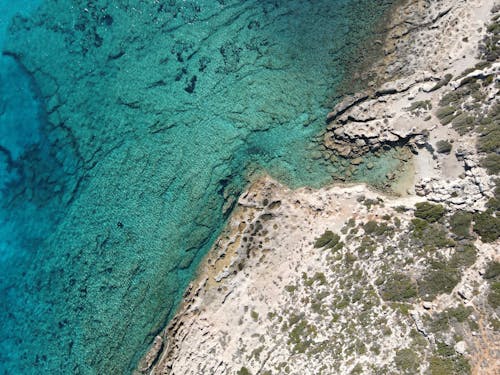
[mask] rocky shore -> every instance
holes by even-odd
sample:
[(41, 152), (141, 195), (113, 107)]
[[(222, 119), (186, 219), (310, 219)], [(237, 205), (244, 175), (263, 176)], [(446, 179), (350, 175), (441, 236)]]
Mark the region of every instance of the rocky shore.
[(500, 370), (499, 299), (500, 226), (498, 174), (499, 110), (498, 93), (500, 64), (497, 57), (500, 4), (491, 0), (448, 0), (444, 1), (407, 1), (394, 15), (385, 44), (386, 58), (373, 66), (379, 78), (364, 92), (345, 99), (328, 115), (324, 146), (332, 158), (349, 158), (354, 165), (365, 163), (364, 156), (397, 146), (409, 149), (415, 155), (407, 164), (407, 173), (392, 185), (400, 196), (386, 196), (364, 185), (332, 186), (317, 190), (305, 188), (293, 191), (266, 177), (254, 183), (240, 198), (226, 229), (201, 265), (199, 276), (186, 292), (184, 304), (138, 366), (137, 373), (152, 374), (459, 374), (497, 374)]

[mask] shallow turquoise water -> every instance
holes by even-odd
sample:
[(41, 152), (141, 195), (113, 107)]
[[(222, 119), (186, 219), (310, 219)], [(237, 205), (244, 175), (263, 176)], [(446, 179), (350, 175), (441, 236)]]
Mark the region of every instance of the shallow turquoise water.
[[(291, 186), (320, 186), (332, 181), (332, 175), (344, 173), (343, 164), (323, 161), (316, 138), (322, 131), (326, 115), (338, 94), (338, 83), (347, 81), (349, 69), (391, 2), (350, 0), (310, 1), (94, 1), (46, 0), (34, 15), (18, 17), (12, 22), (4, 51), (10, 56), (9, 65), (19, 73), (9, 87), (32, 87), (15, 98), (30, 105), (22, 110), (2, 93), (2, 103), (20, 118), (29, 114), (26, 127), (5, 131), (0, 143), (8, 151), (0, 162), (2, 182), (0, 278), (0, 373), (30, 374), (51, 373), (109, 374), (130, 372), (153, 338), (172, 315), (199, 262), (221, 230), (235, 200), (253, 174), (266, 171)], [(377, 167), (356, 177), (378, 182), (396, 162), (388, 156), (373, 159)], [(0, 125), (7, 130), (5, 117)]]

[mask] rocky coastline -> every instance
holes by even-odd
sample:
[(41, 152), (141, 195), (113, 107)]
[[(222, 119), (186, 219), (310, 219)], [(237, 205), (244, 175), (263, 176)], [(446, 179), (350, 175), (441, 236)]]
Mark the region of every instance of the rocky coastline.
[(293, 191), (266, 176), (257, 181), (242, 194), (226, 228), (200, 267), (198, 278), (191, 283), (179, 312), (155, 341), (136, 369), (138, 374), (434, 374), (497, 374), (500, 362), (499, 309), (499, 242), (498, 131), (498, 97), (500, 64), (497, 56), (500, 4), (493, 0), (461, 0), (425, 1), (406, 1), (394, 14), (384, 46), (385, 58), (374, 65), (377, 78), (365, 91), (349, 97), (338, 104), (328, 116), (323, 138), (324, 152), (331, 158), (348, 158), (353, 165), (365, 164), (364, 155), (395, 147), (407, 149), (414, 155), (406, 164), (407, 172), (390, 186), (399, 196), (381, 194), (364, 185), (336, 185), (317, 190), (306, 188)]

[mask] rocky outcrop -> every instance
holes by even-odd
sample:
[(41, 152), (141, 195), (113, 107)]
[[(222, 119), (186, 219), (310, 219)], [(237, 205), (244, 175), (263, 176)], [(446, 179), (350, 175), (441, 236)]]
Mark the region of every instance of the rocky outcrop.
[[(428, 116), (433, 103), (437, 101), (438, 94), (445, 88), (460, 84), (449, 80), (464, 69), (463, 61), (459, 61), (457, 57), (468, 56), (472, 61), (477, 53), (477, 44), (482, 34), (472, 26), (481, 26), (471, 20), (483, 11), (481, 1), (469, 2), (458, 0), (437, 2), (417, 1), (407, 2), (394, 16), (386, 42), (385, 58), (375, 64), (372, 69), (378, 78), (365, 92), (359, 93), (340, 102), (327, 117), (327, 131), (324, 136), (324, 146), (335, 155), (352, 158), (358, 157), (369, 152), (375, 152), (383, 146), (408, 146), (415, 152), (426, 144), (428, 131), (434, 124)], [(470, 77), (485, 73), (471, 72)], [(459, 35), (463, 35), (462, 42), (457, 42)], [(447, 53), (438, 53), (441, 49)]]
[(475, 151), (466, 152), (462, 150), (457, 152), (463, 163), (464, 171), (458, 178), (452, 179), (444, 179), (437, 177), (429, 177), (420, 179), (416, 184), (415, 189), (416, 193), (421, 196), (425, 196), (430, 201), (440, 203), (444, 203), (456, 209), (464, 209), (470, 211), (479, 211), (484, 209), (484, 205), (487, 200), (492, 197), (492, 193), (494, 186), (492, 179), (479, 164), (479, 157)]
[[(407, 92), (418, 84), (410, 79), (393, 81), (384, 85), (372, 95), (360, 94), (352, 98), (348, 98), (337, 105), (327, 118), (329, 122), (324, 138), (324, 144), (330, 150), (343, 157), (359, 157), (366, 153), (376, 151), (385, 145), (390, 146), (407, 145), (416, 150), (416, 147), (424, 145), (426, 141), (426, 125), (423, 120), (417, 119), (404, 112), (397, 112), (395, 106), (387, 105), (407, 101)], [(425, 78), (419, 82), (426, 82)]]

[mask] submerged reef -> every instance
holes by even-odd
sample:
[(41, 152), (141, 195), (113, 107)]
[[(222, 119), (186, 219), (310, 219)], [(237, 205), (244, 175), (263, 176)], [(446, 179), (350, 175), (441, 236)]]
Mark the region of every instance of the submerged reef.
[[(324, 158), (322, 142), (326, 114), (340, 95), (340, 84), (348, 82), (356, 60), (367, 62), (377, 48), (363, 49), (371, 39), (381, 37), (379, 24), (394, 1), (172, 1), (168, 2), (45, 0), (33, 16), (18, 16), (12, 21), (5, 50), (32, 78), (43, 108), (43, 144), (57, 168), (45, 178), (39, 178), (43, 159), (28, 158), (36, 172), (27, 190), (25, 182), (18, 182), (19, 193), (10, 198), (11, 205), (33, 200), (28, 192), (52, 188), (51, 198), (37, 206), (37, 212), (52, 218), (54, 224), (32, 243), (25, 244), (30, 256), (14, 269), (2, 269), (2, 298), (0, 369), (9, 373), (121, 373), (130, 371), (172, 315), (199, 262), (215, 240), (250, 176), (264, 170), (292, 187), (304, 185), (319, 186), (347, 173), (359, 178), (348, 160)], [(396, 157), (380, 155), (373, 157), (361, 178), (379, 182), (399, 161)], [(9, 219), (11, 223), (34, 221), (22, 213)], [(55, 212), (46, 209), (53, 204), (58, 208)]]

